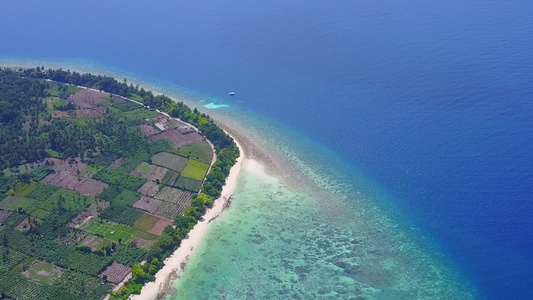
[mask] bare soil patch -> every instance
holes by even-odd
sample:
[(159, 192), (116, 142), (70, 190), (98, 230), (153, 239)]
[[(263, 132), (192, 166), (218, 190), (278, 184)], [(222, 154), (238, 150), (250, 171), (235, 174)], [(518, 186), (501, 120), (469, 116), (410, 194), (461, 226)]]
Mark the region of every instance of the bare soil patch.
[(131, 268), (128, 266), (117, 263), (113, 263), (113, 264), (107, 267), (99, 276), (99, 277), (104, 278), (109, 282), (114, 284), (118, 284), (119, 283), (131, 273)]
[(28, 216), (18, 224), (15, 228), (16, 229), (22, 231), (29, 231), (32, 226), (36, 226), (37, 224), (37, 219), (33, 217), (29, 216)]
[(101, 193), (104, 189), (108, 187), (108, 184), (93, 179), (85, 178), (80, 178), (73, 175), (65, 171), (61, 171), (57, 173), (50, 174), (40, 181), (43, 183), (56, 186), (67, 189), (74, 190), (79, 193), (83, 195), (94, 197), (96, 195)]
[(118, 168), (121, 164), (123, 162), (123, 158), (121, 157), (117, 159), (109, 165), (109, 168), (114, 169)]
[(161, 219), (160, 219), (149, 232), (150, 233), (160, 236), (166, 226), (172, 225), (173, 222), (169, 220)]
[(88, 221), (92, 218), (97, 216), (91, 211), (83, 211), (73, 218), (70, 221), (67, 225), (68, 227), (72, 228), (76, 228)]
[(0, 210), (0, 225), (4, 225), (3, 224), (5, 221), (12, 213), (11, 211), (4, 210)]
[(148, 181), (137, 191), (146, 196), (152, 197), (157, 194), (159, 190), (159, 186), (156, 182), (152, 181)]
[(57, 110), (54, 110), (52, 113), (52, 117), (55, 118), (66, 118), (70, 116), (69, 112)]
[(133, 207), (153, 213), (158, 209), (162, 202), (161, 200), (150, 197), (142, 196), (140, 200), (136, 201), (133, 205)]
[(50, 168), (57, 172), (63, 171), (71, 174), (75, 175), (83, 173), (86, 169), (87, 165), (83, 163), (78, 159), (63, 159), (51, 158), (47, 158), (36, 163), (36, 165)]
[(97, 104), (106, 101), (108, 95), (105, 93), (97, 91), (87, 89), (83, 89), (72, 95), (70, 95), (69, 100), (80, 108), (93, 108), (97, 107)]
[(139, 126), (139, 127), (145, 136), (148, 137), (152, 135), (154, 135), (160, 132), (161, 131), (150, 125), (144, 124), (143, 124)]

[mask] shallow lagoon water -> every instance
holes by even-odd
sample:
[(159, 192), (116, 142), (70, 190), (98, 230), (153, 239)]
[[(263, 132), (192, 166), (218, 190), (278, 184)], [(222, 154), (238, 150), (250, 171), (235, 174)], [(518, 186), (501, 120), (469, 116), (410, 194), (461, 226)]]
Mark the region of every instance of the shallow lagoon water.
[(282, 181), (266, 174), (259, 162), (246, 160), (231, 208), (213, 223), (206, 238), (193, 255), (180, 279), (175, 282), (175, 293), (166, 299), (469, 299), (474, 298), (442, 264), (429, 257), (386, 217), (379, 217), (379, 213), (363, 197), (351, 196), (351, 203), (358, 207), (356, 211), (341, 200), (333, 198), (317, 198), (285, 185)]

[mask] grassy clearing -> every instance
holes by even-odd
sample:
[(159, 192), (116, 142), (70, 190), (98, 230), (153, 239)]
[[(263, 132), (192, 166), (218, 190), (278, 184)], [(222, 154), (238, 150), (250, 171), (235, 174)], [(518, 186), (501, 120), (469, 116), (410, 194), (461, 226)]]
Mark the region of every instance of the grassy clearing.
[(57, 158), (61, 158), (61, 156), (58, 152), (51, 149), (46, 149), (45, 151), (50, 157)]
[(140, 217), (137, 220), (134, 226), (136, 228), (142, 231), (143, 231), (147, 232), (151, 230), (159, 220), (160, 219), (156, 217), (145, 213)]
[(29, 267), (23, 274), (27, 277), (33, 280), (43, 284), (50, 284), (61, 276), (62, 272), (59, 268), (52, 264), (45, 262), (37, 261)]
[(210, 166), (206, 164), (192, 159), (188, 161), (188, 162), (182, 173), (182, 177), (183, 176), (199, 180), (203, 180), (206, 174), (209, 167)]
[(120, 240), (123, 242), (128, 242), (132, 241), (137, 230), (134, 228), (117, 223), (113, 222), (106, 221), (100, 220), (95, 220), (89, 224), (85, 231), (89, 233), (93, 234), (112, 240), (116, 241)]
[(201, 141), (196, 143), (178, 148), (173, 152), (180, 155), (208, 164), (212, 163), (213, 154), (212, 149), (209, 144), (205, 141)]
[(153, 171), (155, 168), (156, 167), (145, 162), (143, 162), (135, 168), (135, 172), (136, 171), (143, 175), (146, 175)]
[(52, 96), (50, 97), (43, 98), (43, 101), (46, 103), (48, 112), (52, 113), (51, 112), (56, 109), (63, 106), (65, 106), (69, 103), (67, 101), (55, 96)]
[(153, 118), (159, 116), (159, 113), (146, 109), (140, 108), (142, 109), (137, 109), (130, 111), (122, 113), (121, 115), (125, 120), (126, 121), (134, 121), (143, 120), (149, 118)]
[(14, 189), (15, 195), (16, 195), (20, 197), (26, 197), (34, 190), (39, 186), (39, 183), (35, 182), (33, 182), (29, 184), (22, 183), (18, 183), (15, 187)]

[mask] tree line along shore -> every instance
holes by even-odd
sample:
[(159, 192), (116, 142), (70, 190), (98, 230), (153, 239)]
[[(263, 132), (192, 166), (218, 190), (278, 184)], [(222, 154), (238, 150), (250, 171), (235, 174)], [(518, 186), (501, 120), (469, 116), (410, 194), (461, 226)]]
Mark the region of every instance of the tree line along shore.
[(110, 77), (37, 67), (28, 69), (0, 68), (0, 292), (3, 297), (18, 299), (100, 299), (109, 294), (111, 299), (126, 299), (132, 294), (138, 294), (145, 283), (152, 281), (166, 258), (176, 250), (188, 233), (220, 195), (227, 176), (240, 154), (237, 145), (210, 117), (184, 104)]

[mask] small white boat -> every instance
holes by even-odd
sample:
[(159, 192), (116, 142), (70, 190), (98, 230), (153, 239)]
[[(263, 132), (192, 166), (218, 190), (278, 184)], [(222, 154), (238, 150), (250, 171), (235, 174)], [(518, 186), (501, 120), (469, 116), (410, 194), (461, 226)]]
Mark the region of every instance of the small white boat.
[(234, 96), (236, 93), (232, 91), (227, 94), (230, 96)]

